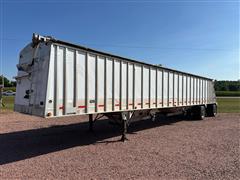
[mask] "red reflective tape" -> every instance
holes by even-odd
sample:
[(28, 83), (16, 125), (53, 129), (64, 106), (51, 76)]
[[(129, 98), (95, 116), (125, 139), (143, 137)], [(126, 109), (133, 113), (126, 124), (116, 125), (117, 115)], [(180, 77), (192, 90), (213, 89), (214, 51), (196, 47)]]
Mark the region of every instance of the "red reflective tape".
[(120, 104), (115, 104), (115, 106), (120, 106)]
[(132, 105), (134, 104), (130, 104), (128, 105)]
[(86, 106), (78, 106), (78, 108), (86, 108)]
[(64, 106), (60, 106), (59, 109), (64, 109)]
[(138, 105), (141, 105), (143, 103), (138, 103)]
[(104, 105), (98, 105), (98, 107), (104, 107)]

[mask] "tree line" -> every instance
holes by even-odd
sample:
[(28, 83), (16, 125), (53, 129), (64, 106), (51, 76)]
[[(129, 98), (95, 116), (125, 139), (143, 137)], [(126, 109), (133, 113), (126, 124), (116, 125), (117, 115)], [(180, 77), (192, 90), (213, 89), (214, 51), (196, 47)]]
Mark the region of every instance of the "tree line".
[(2, 85), (3, 83), (2, 84), (3, 79), (4, 78), (4, 87), (16, 87), (16, 81), (12, 81), (7, 78), (7, 77), (3, 77), (2, 79), (2, 76), (0, 76), (0, 85)]
[(240, 91), (240, 80), (236, 81), (214, 81), (215, 90), (218, 91)]

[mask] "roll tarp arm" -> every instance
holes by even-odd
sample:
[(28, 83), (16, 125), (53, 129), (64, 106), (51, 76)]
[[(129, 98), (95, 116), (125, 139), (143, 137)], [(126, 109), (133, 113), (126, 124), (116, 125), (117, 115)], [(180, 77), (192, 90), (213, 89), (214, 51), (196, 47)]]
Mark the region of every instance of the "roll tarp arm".
[(52, 41), (53, 42), (56, 40), (50, 36), (42, 36), (35, 33), (33, 33), (32, 40), (32, 46), (34, 47), (38, 44), (40, 43), (38, 42), (47, 42)]

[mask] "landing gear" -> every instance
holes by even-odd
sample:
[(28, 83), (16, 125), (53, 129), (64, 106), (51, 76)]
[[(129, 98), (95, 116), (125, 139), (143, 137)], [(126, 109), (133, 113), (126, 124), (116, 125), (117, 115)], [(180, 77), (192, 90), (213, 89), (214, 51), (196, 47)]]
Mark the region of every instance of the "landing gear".
[(129, 139), (126, 138), (127, 130), (127, 120), (124, 120), (123, 118), (122, 123), (122, 134), (121, 141), (124, 142), (124, 141)]
[(121, 141), (124, 142), (126, 140), (128, 140), (126, 136), (127, 132), (128, 125), (131, 118), (133, 114), (132, 112), (122, 112), (121, 116), (122, 114), (122, 134)]

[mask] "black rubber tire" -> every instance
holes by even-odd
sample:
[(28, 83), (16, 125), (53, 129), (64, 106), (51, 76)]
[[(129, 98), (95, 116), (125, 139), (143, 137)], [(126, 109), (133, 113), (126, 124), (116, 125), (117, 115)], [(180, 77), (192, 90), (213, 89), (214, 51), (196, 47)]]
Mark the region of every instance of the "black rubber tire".
[(210, 117), (215, 117), (217, 114), (217, 105), (215, 104), (211, 104), (207, 105), (207, 116)]
[(192, 108), (190, 108), (188, 109), (183, 111), (183, 116), (187, 119), (192, 119), (193, 117), (193, 112)]
[(194, 119), (199, 120), (203, 120), (205, 118), (206, 114), (206, 110), (205, 106), (196, 106), (192, 109), (194, 110), (192, 111)]

